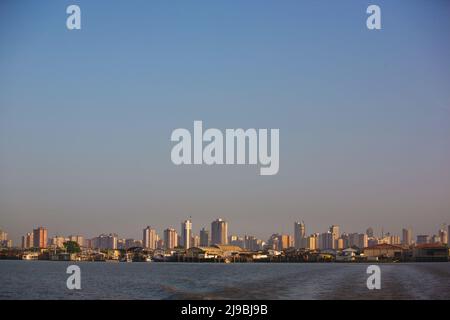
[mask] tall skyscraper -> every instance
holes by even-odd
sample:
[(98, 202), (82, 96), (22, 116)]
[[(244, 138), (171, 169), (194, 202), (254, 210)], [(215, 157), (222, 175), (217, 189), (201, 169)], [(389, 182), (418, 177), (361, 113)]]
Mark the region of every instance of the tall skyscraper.
[(38, 248), (46, 248), (47, 246), (48, 239), (47, 234), (47, 229), (42, 227), (40, 227), (38, 228), (33, 230), (33, 247)]
[(336, 240), (339, 239), (340, 235), (339, 225), (332, 225), (329, 230), (332, 235), (332, 249), (335, 249), (337, 245), (336, 244)]
[(358, 237), (358, 248), (363, 249), (368, 247), (368, 238), (367, 234), (359, 234)]
[(306, 238), (306, 246), (305, 244), (306, 249), (313, 250), (314, 250), (318, 249), (319, 237), (317, 234), (312, 234), (312, 235)]
[(174, 228), (169, 228), (165, 230), (164, 231), (164, 241), (165, 249), (172, 249), (178, 246), (178, 236)]
[(33, 233), (28, 233), (24, 236), (22, 236), (22, 247), (23, 249), (27, 249), (32, 248), (34, 243), (33, 240)]
[(220, 218), (212, 222), (211, 227), (211, 243), (214, 244), (227, 244), (228, 242), (228, 223)]
[(192, 238), (191, 240), (192, 234), (192, 223), (190, 219), (188, 219), (181, 223), (181, 244), (185, 249), (189, 249), (192, 245), (191, 244)]
[(448, 234), (446, 229), (445, 231), (445, 225), (443, 225), (441, 229), (439, 231), (438, 235), (441, 243), (443, 244), (447, 244), (448, 242)]
[(282, 235), (281, 234), (280, 240), (281, 250), (287, 249), (287, 248), (291, 247), (291, 239), (292, 239), (290, 235), (284, 235), (286, 234)]
[(358, 235), (357, 233), (349, 233), (351, 234), (346, 234), (346, 239), (345, 237), (343, 238), (347, 240), (347, 245), (346, 247), (350, 248), (357, 247)]
[(370, 227), (366, 230), (366, 234), (369, 238), (373, 238), (374, 236), (374, 232), (372, 227)]
[(402, 241), (401, 243), (408, 246), (412, 244), (412, 231), (409, 227), (409, 229), (404, 228), (402, 231)]
[(324, 250), (328, 249), (332, 249), (334, 248), (334, 244), (333, 233), (330, 231), (328, 231), (328, 232), (320, 234), (319, 237), (319, 249)]
[(148, 226), (144, 229), (143, 230), (143, 247), (147, 249), (156, 249), (157, 245), (158, 237), (156, 233), (156, 230), (152, 228), (149, 226)]
[(306, 233), (305, 225), (303, 221), (301, 222), (295, 222), (294, 225), (294, 244), (295, 248), (299, 249), (300, 248), (304, 248), (306, 245), (305, 241)]
[(332, 225), (329, 230), (330, 230), (330, 232), (334, 235), (332, 236), (336, 239), (339, 238), (340, 233), (339, 230), (340, 230), (338, 225)]
[(205, 228), (202, 228), (200, 231), (200, 246), (207, 247), (205, 246), (209, 246), (209, 231), (205, 230)]

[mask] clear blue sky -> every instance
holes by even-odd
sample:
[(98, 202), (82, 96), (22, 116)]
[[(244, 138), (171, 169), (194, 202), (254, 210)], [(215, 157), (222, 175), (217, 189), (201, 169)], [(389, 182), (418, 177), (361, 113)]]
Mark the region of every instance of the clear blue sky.
[[(14, 240), (38, 225), (47, 226), (50, 235), (82, 234), (88, 237), (104, 232), (117, 232), (122, 237), (141, 237), (141, 230), (148, 224), (160, 230), (169, 226), (179, 229), (181, 221), (191, 214), (195, 232), (219, 216), (228, 220), (231, 234), (255, 234), (265, 240), (273, 232), (292, 233), (294, 220), (305, 220), (308, 233), (325, 231), (330, 224), (338, 224), (346, 232), (362, 232), (369, 226), (398, 234), (403, 226), (413, 227), (415, 233), (435, 233), (443, 222), (450, 222), (450, 1), (443, 1), (61, 1), (20, 1), (0, 1), (0, 227), (10, 233)], [(191, 128), (194, 120), (203, 120), (205, 127), (228, 128), (280, 128), (280, 170), (277, 176), (261, 176), (254, 166), (174, 166), (170, 160), (170, 134), (174, 128)], [(369, 31), (365, 25), (367, 5), (380, 4), (382, 11), (382, 31)], [(79, 4), (82, 12), (82, 31), (69, 31), (66, 27), (66, 6)]]

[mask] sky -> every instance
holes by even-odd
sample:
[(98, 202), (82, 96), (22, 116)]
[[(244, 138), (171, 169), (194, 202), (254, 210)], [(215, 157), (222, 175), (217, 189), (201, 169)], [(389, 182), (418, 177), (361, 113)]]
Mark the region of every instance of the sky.
[[(181, 221), (191, 216), (195, 233), (218, 217), (229, 221), (229, 234), (254, 235), (266, 240), (272, 233), (293, 233), (293, 221), (304, 220), (308, 233), (326, 231), (331, 224), (338, 224), (344, 232), (364, 232), (366, 228), (399, 234), (402, 227), (411, 227), (414, 233), (436, 234), (442, 223), (450, 223), (450, 8), (449, 1), (289, 1), (45, 1), (6, 0), (0, 2), (0, 229), (8, 232), (17, 245), (21, 235), (42, 224), (49, 229), (49, 236), (79, 234), (89, 237), (114, 232), (125, 238), (141, 238), (143, 228), (150, 224), (160, 233), (169, 226), (179, 230)], [(213, 166), (175, 166), (171, 161), (171, 132), (178, 127), (192, 131), (194, 120), (202, 120), (204, 128), (280, 128), (280, 170), (276, 176), (260, 176), (258, 167), (249, 165)], [(75, 3), (81, 7), (81, 30), (67, 30), (66, 25), (66, 7)], [(366, 9), (370, 3), (381, 7), (382, 30), (368, 30)]]

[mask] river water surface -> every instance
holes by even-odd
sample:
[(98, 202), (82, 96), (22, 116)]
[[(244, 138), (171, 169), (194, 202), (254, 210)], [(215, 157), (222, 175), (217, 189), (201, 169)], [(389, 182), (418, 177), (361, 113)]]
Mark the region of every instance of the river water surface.
[[(368, 290), (366, 285), (368, 264), (320, 263), (262, 263), (232, 264), (197, 263), (121, 263), (87, 262), (14, 261), (0, 260), (0, 299), (450, 299), (450, 263), (415, 263), (381, 264), (381, 290)], [(65, 282), (69, 276), (66, 272), (67, 266), (75, 264), (81, 268), (81, 290), (68, 290)]]

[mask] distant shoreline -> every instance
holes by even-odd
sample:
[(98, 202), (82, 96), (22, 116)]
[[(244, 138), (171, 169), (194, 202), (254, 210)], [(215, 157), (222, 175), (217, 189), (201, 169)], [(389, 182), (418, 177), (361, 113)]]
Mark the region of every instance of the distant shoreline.
[(76, 260), (48, 260), (42, 259), (34, 260), (12, 259), (8, 259), (2, 258), (0, 261), (22, 261), (26, 263), (41, 262), (61, 263), (61, 262), (78, 264), (76, 263), (95, 263), (118, 264), (124, 264), (122, 265), (131, 264), (206, 264), (210, 265), (219, 264), (227, 265), (240, 264), (346, 264), (344, 265), (353, 264), (365, 264), (369, 265), (374, 264), (387, 264), (391, 265), (398, 264), (413, 264), (436, 263), (449, 263), (450, 261), (327, 261), (329, 262), (321, 261), (305, 261), (301, 262), (297, 261), (264, 261), (242, 262), (232, 262), (228, 263), (224, 262), (198, 261), (162, 261), (154, 262), (156, 261), (148, 262), (123, 262), (114, 260), (100, 261), (94, 261), (84, 260), (80, 261)]

